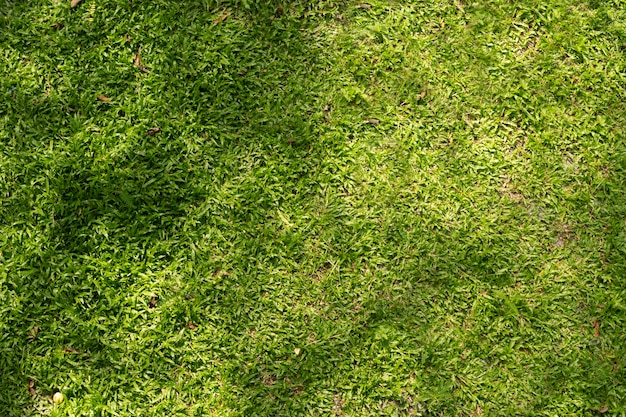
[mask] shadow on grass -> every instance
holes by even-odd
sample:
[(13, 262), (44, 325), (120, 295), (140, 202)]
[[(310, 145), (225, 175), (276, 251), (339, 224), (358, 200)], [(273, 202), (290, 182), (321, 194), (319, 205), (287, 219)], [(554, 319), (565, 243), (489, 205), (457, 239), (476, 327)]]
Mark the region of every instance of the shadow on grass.
[[(285, 175), (299, 177), (320, 160), (320, 147), (308, 142), (312, 123), (306, 121), (306, 111), (317, 105), (316, 96), (294, 85), (300, 75), (308, 80), (320, 75), (306, 68), (306, 60), (316, 60), (318, 52), (306, 46), (304, 2), (246, 8), (238, 3), (191, 2), (184, 5), (165, 1), (98, 4), (99, 16), (92, 16), (87, 3), (71, 11), (65, 6), (3, 2), (0, 40), (12, 53), (2, 80), (3, 116), (2, 256), (4, 265), (0, 367), (0, 409), (9, 416), (25, 415), (47, 407), (46, 396), (62, 388), (67, 362), (76, 362), (75, 372), (103, 377), (114, 372), (124, 354), (124, 335), (98, 324), (101, 316), (125, 314), (116, 296), (137, 289), (138, 276), (175, 262), (182, 251), (186, 257), (195, 232), (189, 220), (201, 206), (207, 222), (225, 227), (234, 222), (252, 221), (263, 224), (265, 217), (250, 219), (250, 213), (269, 213), (276, 201), (263, 196), (232, 196), (231, 203), (220, 201), (220, 193), (258, 163), (264, 163), (264, 152), (286, 161)], [(140, 50), (146, 72), (132, 63)], [(33, 381), (37, 398), (29, 398), (28, 381)], [(148, 298), (139, 300), (139, 309), (149, 309)]]

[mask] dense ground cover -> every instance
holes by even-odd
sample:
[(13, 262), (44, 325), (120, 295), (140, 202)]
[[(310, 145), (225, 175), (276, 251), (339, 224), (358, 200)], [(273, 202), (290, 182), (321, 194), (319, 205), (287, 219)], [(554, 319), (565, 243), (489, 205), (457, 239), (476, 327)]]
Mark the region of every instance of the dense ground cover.
[[(626, 5), (623, 0), (417, 1), (285, 1), (254, 5), (252, 1), (85, 0), (72, 9), (66, 0), (1, 1), (0, 9), (0, 415), (105, 416), (158, 415), (233, 416), (334, 416), (626, 415), (626, 159)], [(52, 405), (51, 395), (60, 390), (66, 400)]]

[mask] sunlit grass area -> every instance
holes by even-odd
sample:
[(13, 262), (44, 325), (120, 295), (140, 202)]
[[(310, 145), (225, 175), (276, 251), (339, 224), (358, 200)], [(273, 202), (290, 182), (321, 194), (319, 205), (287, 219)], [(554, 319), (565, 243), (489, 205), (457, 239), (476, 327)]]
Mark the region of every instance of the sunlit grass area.
[(69, 0), (0, 1), (0, 416), (585, 416), (626, 414), (626, 9), (625, 0), (271, 1), (84, 0), (72, 7)]

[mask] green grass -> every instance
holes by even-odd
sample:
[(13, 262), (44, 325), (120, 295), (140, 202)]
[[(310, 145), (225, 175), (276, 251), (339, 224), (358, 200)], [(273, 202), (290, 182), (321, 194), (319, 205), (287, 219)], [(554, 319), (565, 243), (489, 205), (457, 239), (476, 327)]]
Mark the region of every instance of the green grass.
[[(72, 10), (67, 0), (0, 1), (0, 416), (548, 416), (626, 415), (626, 3), (622, 0), (369, 1), (369, 9), (356, 1), (85, 0)], [(51, 395), (60, 390), (66, 400), (52, 405)], [(132, 63), (139, 48), (145, 72)]]

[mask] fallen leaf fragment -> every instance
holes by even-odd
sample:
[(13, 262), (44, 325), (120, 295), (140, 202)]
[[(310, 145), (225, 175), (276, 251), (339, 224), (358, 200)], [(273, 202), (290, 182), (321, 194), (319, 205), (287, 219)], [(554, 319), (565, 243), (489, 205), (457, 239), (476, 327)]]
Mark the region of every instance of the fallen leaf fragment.
[(157, 299), (156, 296), (152, 296), (150, 299), (149, 303), (149, 307), (151, 308), (155, 308), (157, 303)]
[(29, 380), (28, 383), (28, 391), (30, 396), (33, 397), (36, 395), (34, 388), (35, 383), (34, 380)]
[(367, 118), (367, 123), (371, 124), (376, 125), (380, 124), (380, 120), (373, 118), (369, 118), (368, 120)]
[(72, 0), (70, 4), (71, 8), (77, 7), (76, 6), (80, 3), (81, 3), (82, 0)]
[(141, 47), (139, 47), (135, 55), (134, 56), (133, 61), (134, 65), (138, 67), (141, 66), (141, 61), (140, 57), (141, 51)]
[(66, 353), (78, 354), (82, 353), (79, 350), (72, 347), (67, 347), (62, 350)]
[(596, 319), (593, 324), (594, 330), (594, 337), (597, 338), (600, 336), (599, 330), (600, 324), (598, 319)]
[(109, 102), (111, 99), (103, 95), (98, 95), (97, 98), (99, 101), (105, 102)]
[(36, 339), (38, 334), (39, 330), (38, 326), (34, 326), (32, 330), (29, 333), (28, 337), (32, 340)]
[(149, 129), (146, 133), (151, 136), (156, 134), (160, 132), (161, 132), (161, 128), (157, 127)]
[(294, 353), (295, 355), (299, 355), (301, 352), (301, 348), (298, 347), (294, 349)]
[(142, 71), (146, 73), (150, 71), (142, 64), (141, 59), (141, 47), (139, 47), (134, 57), (133, 62), (136, 67)]
[(198, 327), (191, 322), (188, 322), (187, 325), (188, 328), (191, 329), (195, 329)]
[(228, 12), (226, 13), (214, 20), (214, 23), (217, 24), (221, 23), (225, 20), (230, 16), (230, 13)]
[(608, 410), (608, 406), (604, 405), (600, 408), (590, 408), (590, 410), (599, 414), (603, 414), (607, 412)]
[(371, 5), (367, 3), (359, 3), (361, 4), (357, 4), (357, 8), (359, 8), (368, 10), (372, 8), (372, 5)]
[(419, 101), (425, 98), (426, 97), (426, 93), (427, 92), (423, 91), (419, 94), (418, 98), (418, 102)]

